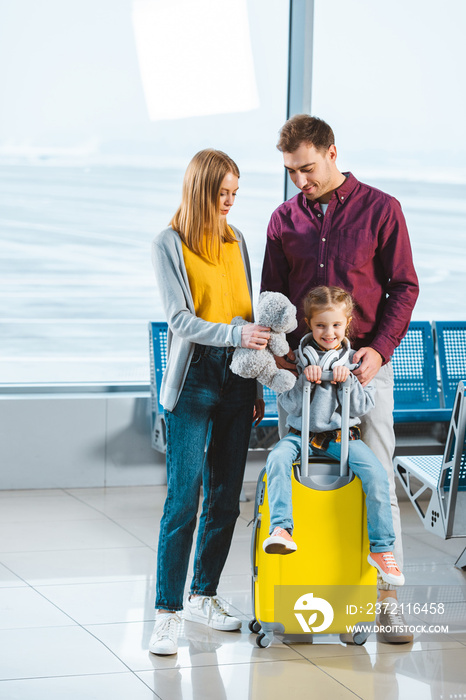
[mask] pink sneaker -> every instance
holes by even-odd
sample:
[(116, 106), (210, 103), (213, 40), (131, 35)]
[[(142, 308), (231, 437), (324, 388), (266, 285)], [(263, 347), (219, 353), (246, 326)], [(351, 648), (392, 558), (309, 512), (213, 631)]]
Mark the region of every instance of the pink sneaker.
[(401, 586), (405, 584), (405, 579), (402, 573), (397, 566), (394, 556), (392, 552), (381, 552), (377, 553), (371, 552), (368, 556), (368, 562), (377, 569), (384, 581), (389, 584)]
[(276, 527), (272, 533), (263, 543), (263, 548), (266, 553), (281, 554), (289, 554), (294, 552), (297, 550), (297, 546), (288, 531), (280, 527)]

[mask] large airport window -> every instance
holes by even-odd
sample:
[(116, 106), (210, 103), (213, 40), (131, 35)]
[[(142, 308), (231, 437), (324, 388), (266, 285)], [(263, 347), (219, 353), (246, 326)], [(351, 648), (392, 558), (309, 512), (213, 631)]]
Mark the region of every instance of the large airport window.
[(240, 192), (229, 219), (242, 230), (248, 243), (257, 295), (268, 218), (283, 197), (283, 166), (275, 146), (278, 131), (286, 116), (288, 29), (288, 3), (281, 0), (225, 0), (219, 1), (91, 0), (20, 0), (4, 4), (0, 35), (0, 62), (9, 68), (0, 76), (0, 184), (2, 195), (0, 218), (0, 382), (4, 384), (103, 383), (148, 383), (149, 375), (147, 321), (164, 319), (150, 257), (150, 243), (157, 232), (165, 228), (179, 203), (183, 171), (195, 152), (209, 146), (224, 150), (237, 162), (241, 171)]
[(447, 9), (432, 0), (393, 0), (390, 5), (364, 0), (354, 3), (343, 0), (315, 0), (312, 110), (334, 127), (340, 170), (350, 170), (358, 178), (395, 196), (401, 203), (408, 223), (421, 290), (413, 318), (421, 320), (466, 319), (466, 300), (464, 277), (466, 254), (464, 235), (466, 228), (466, 133), (463, 127), (466, 120), (466, 94), (462, 87), (466, 65), (466, 47), (463, 36), (466, 22), (466, 5), (460, 0), (449, 0)]

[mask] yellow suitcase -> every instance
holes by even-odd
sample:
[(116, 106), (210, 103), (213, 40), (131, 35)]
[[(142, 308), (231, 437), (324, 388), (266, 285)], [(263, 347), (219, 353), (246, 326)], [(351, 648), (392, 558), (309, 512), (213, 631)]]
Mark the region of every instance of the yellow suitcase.
[[(292, 476), (292, 492), (294, 531), (293, 536), (299, 544), (297, 552), (287, 556), (265, 554), (262, 544), (269, 534), (270, 522), (265, 468), (261, 473), (256, 492), (254, 527), (252, 542), (253, 608), (254, 617), (249, 624), (249, 630), (258, 633), (257, 641), (258, 647), (267, 647), (273, 640), (274, 634), (306, 634), (310, 635), (352, 633), (355, 644), (364, 644), (370, 633), (371, 624), (375, 619), (375, 605), (377, 596), (376, 570), (366, 562), (369, 551), (366, 518), (365, 499), (360, 480), (349, 471), (347, 461), (348, 447), (349, 387), (348, 381), (344, 386), (344, 399), (342, 409), (342, 446), (340, 463), (324, 458), (311, 456), (303, 465), (295, 463)], [(308, 449), (310, 385), (305, 388), (303, 403), (302, 455)], [(322, 378), (331, 379), (332, 373), (325, 373)]]

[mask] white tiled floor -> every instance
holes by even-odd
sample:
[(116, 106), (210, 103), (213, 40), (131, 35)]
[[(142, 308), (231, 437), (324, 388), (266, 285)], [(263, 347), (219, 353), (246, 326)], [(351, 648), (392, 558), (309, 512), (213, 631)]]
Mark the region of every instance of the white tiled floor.
[(147, 649), (154, 618), (155, 572), (158, 526), (165, 495), (165, 487), (146, 487), (0, 492), (0, 700), (88, 700), (149, 700), (246, 700), (260, 698), (395, 700), (466, 698), (466, 575), (452, 566), (466, 543), (462, 540), (443, 541), (425, 532), (409, 502), (402, 502), (406, 585), (399, 596), (406, 602), (445, 601), (444, 616), (411, 615), (410, 624), (448, 624), (448, 633), (428, 634), (416, 633), (413, 645), (383, 645), (372, 635), (364, 647), (345, 647), (334, 637), (321, 637), (312, 644), (300, 643), (295, 639), (278, 640), (268, 649), (258, 649), (246, 625), (251, 616), (250, 539), (255, 484), (245, 485), (250, 501), (241, 504), (241, 515), (218, 593), (244, 622), (241, 632), (223, 633), (192, 623), (183, 623), (178, 655), (169, 657), (152, 656)]

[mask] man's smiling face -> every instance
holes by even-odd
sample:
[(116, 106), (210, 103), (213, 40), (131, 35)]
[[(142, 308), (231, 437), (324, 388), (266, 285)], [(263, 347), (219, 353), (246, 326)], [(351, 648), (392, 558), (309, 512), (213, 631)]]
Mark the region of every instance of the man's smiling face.
[(336, 149), (333, 144), (325, 151), (316, 149), (313, 145), (304, 142), (292, 153), (283, 152), (284, 165), (296, 187), (302, 191), (308, 200), (314, 201), (318, 200), (324, 202), (329, 201), (333, 190), (341, 184), (341, 175), (336, 167)]

